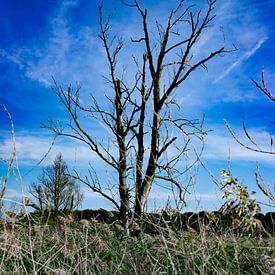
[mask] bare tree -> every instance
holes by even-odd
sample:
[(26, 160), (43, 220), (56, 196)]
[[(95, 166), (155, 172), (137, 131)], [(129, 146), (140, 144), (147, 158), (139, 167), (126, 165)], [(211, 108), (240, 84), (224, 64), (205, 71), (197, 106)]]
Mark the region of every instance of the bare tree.
[[(194, 56), (194, 50), (199, 40), (214, 19), (213, 11), (216, 0), (210, 0), (206, 11), (193, 11), (194, 7), (186, 7), (184, 0), (179, 1), (178, 5), (170, 12), (165, 26), (156, 21), (158, 38), (154, 39), (155, 35), (150, 32), (147, 9), (143, 9), (136, 0), (132, 4), (124, 3), (130, 8), (135, 8), (142, 20), (142, 36), (131, 40), (135, 44), (141, 44), (144, 48), (140, 58), (132, 57), (137, 69), (131, 87), (119, 74), (117, 68), (118, 57), (123, 47), (122, 38), (110, 37), (110, 16), (104, 21), (101, 5), (99, 9), (100, 21), (100, 32), (99, 36), (105, 50), (109, 67), (109, 77), (107, 78), (113, 89), (113, 95), (106, 94), (106, 100), (112, 104), (112, 110), (103, 109), (93, 96), (90, 107), (82, 106), (80, 98), (80, 88), (74, 89), (70, 86), (65, 90), (55, 82), (54, 90), (69, 113), (71, 118), (66, 131), (51, 119), (48, 125), (43, 125), (58, 135), (72, 138), (84, 142), (104, 162), (117, 172), (118, 178), (119, 204), (109, 192), (105, 192), (101, 184), (88, 178), (81, 178), (78, 174), (74, 176), (113, 203), (115, 207), (119, 208), (121, 219), (125, 228), (127, 228), (128, 215), (132, 206), (135, 217), (139, 218), (144, 211), (153, 182), (166, 182), (166, 187), (173, 186), (179, 190), (180, 200), (184, 200), (185, 188), (182, 175), (189, 168), (183, 166), (183, 161), (192, 137), (203, 139), (204, 132), (200, 121), (184, 119), (180, 115), (180, 111), (175, 99), (175, 93), (194, 71), (201, 67), (205, 68), (208, 61), (228, 51), (221, 47), (203, 57)], [(100, 141), (85, 128), (80, 115), (84, 114), (105, 124), (113, 135), (108, 142)]]
[(40, 210), (50, 210), (56, 212), (74, 209), (80, 205), (83, 199), (83, 195), (80, 191), (80, 187), (72, 177), (68, 173), (67, 169), (67, 165), (63, 159), (61, 154), (59, 154), (54, 161), (52, 165), (48, 166), (44, 169), (42, 174), (38, 178), (38, 183), (32, 183), (30, 187), (30, 192), (37, 201), (37, 204), (30, 202), (28, 204)]

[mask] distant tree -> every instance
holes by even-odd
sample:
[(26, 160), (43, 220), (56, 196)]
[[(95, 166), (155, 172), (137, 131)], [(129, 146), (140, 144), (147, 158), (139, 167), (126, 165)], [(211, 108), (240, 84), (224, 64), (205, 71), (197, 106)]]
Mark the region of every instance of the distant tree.
[(62, 155), (60, 153), (54, 161), (52, 165), (48, 166), (44, 169), (42, 174), (38, 178), (38, 182), (31, 184), (30, 188), (30, 192), (37, 201), (37, 204), (33, 204), (31, 201), (28, 205), (33, 206), (37, 209), (41, 210), (61, 211), (74, 209), (80, 205), (83, 199), (83, 194), (81, 193), (79, 185), (75, 182), (77, 181), (69, 175), (67, 166), (66, 162), (62, 159)]
[[(106, 94), (106, 100), (112, 104), (111, 110), (104, 108), (92, 97), (91, 104), (86, 105), (79, 97), (80, 89), (74, 89), (70, 86), (66, 90), (55, 82), (55, 91), (71, 117), (68, 127), (64, 128), (52, 120), (45, 126), (58, 135), (73, 138), (86, 144), (103, 162), (116, 171), (118, 177), (117, 184), (119, 196), (119, 201), (102, 188), (102, 182), (96, 180), (75, 176), (81, 181), (110, 201), (119, 209), (121, 221), (126, 229), (128, 225), (129, 214), (133, 211), (134, 215), (138, 220), (144, 211), (149, 194), (154, 182), (162, 182), (166, 188), (176, 189), (182, 202), (187, 188), (182, 175), (190, 168), (182, 167), (192, 137), (202, 139), (203, 133), (200, 121), (182, 118), (175, 97), (176, 92), (184, 92), (178, 88), (183, 85), (190, 75), (198, 69), (206, 67), (207, 62), (228, 51), (221, 46), (212, 51), (210, 50), (204, 55), (198, 56), (197, 45), (201, 38), (215, 18), (213, 11), (216, 0), (209, 0), (205, 13), (199, 10), (196, 11), (194, 6), (186, 6), (184, 0), (180, 0), (175, 8), (171, 10), (164, 26), (157, 20), (155, 26), (150, 26), (152, 20), (148, 19), (148, 10), (141, 7), (138, 1), (134, 0), (132, 4), (124, 3), (128, 7), (136, 10), (141, 20), (140, 24), (141, 36), (131, 40), (133, 44), (141, 45), (140, 57), (133, 57), (133, 61), (136, 68), (132, 81), (125, 80), (117, 69), (118, 58), (124, 44), (121, 38), (112, 37), (110, 21), (110, 15), (105, 22), (102, 12), (102, 7), (99, 8), (100, 20), (100, 32), (99, 37), (105, 50), (108, 66), (105, 70), (109, 72), (108, 82), (112, 85), (113, 94)], [(110, 138), (101, 141), (86, 128), (87, 124), (81, 120), (81, 114), (85, 117), (90, 117), (103, 123)], [(156, 32), (150, 32), (153, 27)]]

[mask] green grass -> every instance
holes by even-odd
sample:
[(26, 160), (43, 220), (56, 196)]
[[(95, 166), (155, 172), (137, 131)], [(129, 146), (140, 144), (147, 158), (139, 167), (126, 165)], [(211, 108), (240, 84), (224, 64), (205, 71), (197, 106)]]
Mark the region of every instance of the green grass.
[(165, 227), (159, 229), (159, 234), (147, 234), (143, 232), (137, 237), (131, 237), (114, 225), (91, 220), (80, 223), (70, 219), (63, 218), (57, 219), (41, 220), (37, 217), (29, 221), (25, 221), (17, 225), (2, 225), (0, 232), (0, 266), (1, 274), (272, 274), (271, 271), (274, 266), (274, 241), (271, 236), (239, 236), (233, 233), (216, 234), (206, 227), (198, 233), (191, 229), (187, 230), (176, 230)]

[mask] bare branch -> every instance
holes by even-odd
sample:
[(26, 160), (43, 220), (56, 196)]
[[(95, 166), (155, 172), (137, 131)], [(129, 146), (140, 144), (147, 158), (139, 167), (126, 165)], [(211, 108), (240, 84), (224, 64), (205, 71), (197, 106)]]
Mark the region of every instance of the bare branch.
[(275, 100), (275, 98), (267, 88), (265, 82), (264, 74), (264, 70), (262, 70), (262, 85), (257, 82), (252, 78), (251, 79), (256, 86), (258, 88), (265, 94), (274, 102)]
[(135, 39), (131, 38), (131, 42), (135, 43), (139, 43), (146, 40), (145, 39), (144, 37), (143, 37), (139, 39)]
[(164, 144), (162, 148), (160, 150), (158, 154), (158, 159), (168, 148), (177, 138), (178, 137), (173, 137), (171, 140)]
[[(243, 147), (249, 150), (260, 153), (269, 154), (275, 154), (275, 152), (271, 151), (267, 151), (259, 148), (258, 146), (255, 148), (249, 146), (240, 141), (234, 133), (230, 126), (226, 120), (224, 120), (226, 126), (228, 130), (232, 136), (235, 140), (236, 141)], [(246, 137), (248, 137), (251, 142), (250, 138), (251, 139), (249, 135)], [(255, 144), (254, 140), (252, 143)]]
[(121, 209), (120, 208), (117, 202), (103, 190), (102, 190), (100, 185), (99, 184), (98, 186), (99, 182), (94, 183), (90, 183), (88, 179), (83, 179), (82, 177), (78, 176), (80, 175), (76, 172), (75, 171), (76, 175), (72, 175), (72, 177), (78, 180), (89, 187), (90, 188), (95, 192), (100, 194), (102, 196), (108, 200), (112, 203), (113, 203), (116, 208), (119, 209)]
[(5, 105), (0, 105), (0, 108), (3, 109), (6, 114), (7, 115), (10, 122), (11, 129), (12, 143), (13, 148), (11, 158), (8, 163), (8, 166), (3, 183), (1, 183), (1, 187), (2, 189), (0, 193), (0, 202), (1, 202), (5, 194), (9, 177), (11, 170), (12, 172), (14, 162), (16, 157), (16, 148), (15, 135), (13, 119), (12, 119), (11, 115)]

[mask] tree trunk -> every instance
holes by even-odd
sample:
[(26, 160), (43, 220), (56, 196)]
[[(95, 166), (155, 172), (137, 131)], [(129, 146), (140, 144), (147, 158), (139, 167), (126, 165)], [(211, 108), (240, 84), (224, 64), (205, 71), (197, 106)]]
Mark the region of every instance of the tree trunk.
[(115, 99), (116, 115), (116, 129), (117, 133), (116, 134), (119, 150), (119, 162), (118, 166), (119, 180), (120, 206), (120, 218), (122, 222), (125, 229), (127, 229), (128, 225), (128, 221), (129, 199), (129, 192), (127, 182), (127, 170), (126, 151), (125, 138), (125, 134), (123, 126), (123, 108), (121, 102), (122, 91), (121, 90), (120, 81), (116, 79), (115, 83), (115, 87), (116, 95)]
[(129, 196), (128, 189), (126, 181), (126, 175), (125, 171), (122, 171), (122, 173), (119, 173), (119, 184), (120, 202), (121, 200), (120, 209), (120, 219), (122, 222), (124, 228), (127, 229), (128, 227), (128, 219), (129, 201)]
[(152, 132), (151, 139), (151, 150), (147, 168), (145, 176), (141, 186), (136, 194), (135, 215), (137, 218), (141, 217), (141, 216), (144, 211), (146, 202), (148, 198), (150, 191), (155, 175), (156, 168), (157, 166), (157, 162), (159, 147), (159, 138), (160, 116), (160, 111), (157, 107), (154, 113)]

